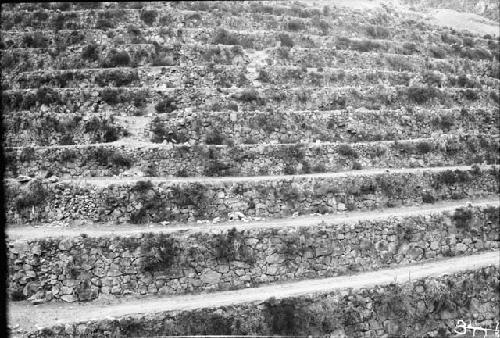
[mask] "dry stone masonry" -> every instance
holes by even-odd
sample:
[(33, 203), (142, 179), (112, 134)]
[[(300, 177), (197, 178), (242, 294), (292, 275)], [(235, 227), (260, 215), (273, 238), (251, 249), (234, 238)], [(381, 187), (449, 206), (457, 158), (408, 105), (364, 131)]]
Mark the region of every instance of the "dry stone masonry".
[[(342, 337), (447, 337), (453, 334), (457, 320), (475, 320), (479, 326), (494, 327), (498, 318), (498, 267), (486, 264), (499, 249), (499, 218), (498, 119), (500, 103), (499, 37), (429, 24), (419, 5), (404, 0), (406, 10), (392, 1), (382, 5), (369, 2), (369, 9), (359, 10), (351, 4), (271, 1), (213, 2), (55, 2), (2, 4), (1, 21), (2, 111), (6, 174), (9, 319), (10, 334), (26, 337), (64, 336), (251, 335), (328, 335)], [(359, 279), (371, 272), (378, 276), (405, 266), (428, 277), (347, 289), (343, 286), (312, 291), (310, 283), (325, 283), (345, 277)], [(454, 9), (496, 19), (491, 2), (453, 2)], [(282, 282), (299, 291), (303, 281), (308, 284), (299, 297), (288, 296), (248, 302), (249, 293), (278, 296)], [(196, 303), (187, 309), (180, 306), (201, 295), (221, 299), (233, 289), (234, 298), (227, 305), (214, 307)], [(120, 314), (114, 319), (83, 320), (85, 311), (100, 315), (105, 307)], [(471, 269), (445, 267), (448, 258), (467, 260), (478, 259)], [(145, 316), (131, 315), (134, 300), (144, 302)], [(171, 311), (157, 311), (155, 300), (171, 305)], [(443, 274), (436, 278), (431, 264), (443, 264)], [(445, 6), (441, 0), (427, 0), (429, 7)]]

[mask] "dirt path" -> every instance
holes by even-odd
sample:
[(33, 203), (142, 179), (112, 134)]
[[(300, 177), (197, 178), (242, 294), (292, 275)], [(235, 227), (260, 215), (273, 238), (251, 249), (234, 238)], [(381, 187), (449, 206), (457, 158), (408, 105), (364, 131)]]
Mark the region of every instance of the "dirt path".
[(342, 214), (292, 217), (277, 219), (270, 219), (246, 222), (240, 221), (218, 223), (216, 224), (181, 223), (170, 225), (152, 224), (140, 226), (129, 224), (118, 225), (114, 224), (97, 224), (93, 223), (64, 227), (49, 224), (35, 227), (31, 226), (10, 227), (6, 230), (9, 241), (21, 241), (38, 239), (50, 237), (56, 238), (61, 237), (75, 237), (84, 233), (91, 237), (138, 235), (145, 232), (158, 233), (169, 233), (181, 231), (192, 232), (209, 232), (222, 230), (234, 227), (241, 229), (317, 226), (322, 222), (329, 224), (336, 224), (353, 223), (364, 220), (374, 220), (392, 217), (399, 217), (434, 214), (446, 211), (453, 211), (457, 208), (470, 204), (474, 206), (499, 206), (500, 202), (497, 197), (487, 199), (447, 201), (429, 205), (408, 206), (397, 208), (363, 211), (347, 212)]
[[(177, 177), (173, 178), (163, 177), (90, 177), (63, 179), (58, 182), (85, 185), (89, 184), (100, 187), (106, 187), (112, 184), (132, 184), (140, 180), (155, 182), (169, 182), (173, 183), (190, 182), (210, 183), (227, 182), (244, 182), (269, 181), (292, 180), (302, 178), (338, 178), (373, 175), (387, 173), (411, 173), (434, 172), (439, 172), (449, 170), (469, 170), (472, 166), (442, 166), (440, 167), (410, 168), (396, 169), (386, 169), (388, 168), (374, 169), (356, 170), (344, 172), (330, 173), (320, 173), (282, 176), (253, 176), (231, 177)], [(481, 165), (480, 168), (485, 169), (493, 167), (492, 165)]]
[(18, 323), (20, 329), (29, 330), (40, 326), (47, 327), (62, 323), (79, 322), (109, 318), (115, 318), (127, 315), (202, 308), (206, 308), (253, 302), (261, 302), (271, 297), (284, 298), (322, 292), (328, 292), (339, 289), (371, 287), (375, 285), (394, 283), (403, 283), (407, 281), (428, 277), (434, 277), (482, 267), (490, 265), (500, 266), (500, 251), (493, 251), (480, 254), (448, 259), (422, 264), (405, 266), (391, 269), (387, 269), (347, 276), (273, 284), (256, 288), (250, 288), (233, 291), (226, 291), (206, 294), (177, 296), (161, 298), (151, 298), (133, 299), (110, 304), (95, 303), (69, 304), (52, 303), (35, 306), (24, 302), (9, 303), (9, 326), (13, 327)]

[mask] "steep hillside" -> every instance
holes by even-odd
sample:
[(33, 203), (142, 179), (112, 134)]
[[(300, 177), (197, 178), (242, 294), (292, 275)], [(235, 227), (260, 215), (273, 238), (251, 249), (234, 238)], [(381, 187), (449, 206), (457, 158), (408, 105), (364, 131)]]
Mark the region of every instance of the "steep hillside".
[(459, 318), (488, 327), (498, 319), (499, 216), (498, 122), (500, 98), (499, 39), (476, 28), (466, 32), (426, 21), (425, 15), (393, 1), (348, 1), (258, 2), (2, 3), (1, 37), (3, 142), (6, 152), (7, 234), (11, 333), (21, 336), (119, 336), (252, 334), (370, 336), (445, 336), (452, 333)]

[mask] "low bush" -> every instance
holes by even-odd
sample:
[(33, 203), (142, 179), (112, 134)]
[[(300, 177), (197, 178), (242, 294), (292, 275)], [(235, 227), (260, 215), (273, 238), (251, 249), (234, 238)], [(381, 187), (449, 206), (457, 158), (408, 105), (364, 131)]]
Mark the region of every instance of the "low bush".
[(144, 194), (150, 190), (153, 190), (153, 185), (151, 181), (146, 181), (140, 180), (136, 182), (131, 189), (131, 191), (136, 193), (143, 194)]
[(479, 96), (476, 91), (470, 89), (466, 89), (464, 92), (464, 96), (467, 100), (471, 101), (475, 101), (479, 99)]
[(294, 42), (293, 41), (288, 34), (282, 34), (284, 33), (278, 35), (280, 36), (278, 36), (280, 43), (280, 47), (286, 47), (291, 48), (294, 46)]
[(175, 239), (171, 238), (169, 234), (160, 233), (160, 234), (149, 233), (144, 235), (141, 240), (141, 244), (140, 248), (141, 252), (144, 257), (143, 263), (140, 270), (147, 272), (168, 271), (174, 263), (179, 250), (178, 245)]
[(349, 158), (357, 159), (359, 156), (358, 154), (350, 145), (346, 144), (341, 144), (337, 149), (337, 151), (340, 155), (345, 156)]
[(305, 28), (305, 26), (303, 22), (298, 20), (291, 20), (287, 22), (286, 27), (287, 30), (294, 31), (304, 30)]
[(469, 229), (471, 226), (471, 222), (473, 219), (473, 212), (472, 208), (469, 208), (465, 207), (463, 208), (457, 208), (454, 213), (453, 218), (452, 218), (454, 222), (456, 227), (459, 229)]
[(374, 38), (381, 39), (385, 39), (390, 38), (391, 35), (389, 30), (387, 28), (379, 26), (373, 26), (373, 25), (366, 28), (366, 31), (368, 35)]
[(158, 15), (158, 14), (156, 10), (142, 10), (140, 15), (140, 19), (145, 22), (148, 26), (152, 26)]
[(161, 114), (167, 114), (171, 113), (177, 109), (176, 103), (172, 98), (168, 97), (166, 97), (159, 102), (155, 105), (155, 109), (156, 113)]
[(213, 44), (230, 45), (241, 45), (240, 41), (237, 36), (231, 33), (224, 29), (219, 29), (216, 33), (216, 34), (213, 40)]
[(22, 47), (29, 48), (47, 48), (49, 44), (47, 38), (45, 38), (41, 32), (35, 32), (33, 33), (28, 33), (23, 36), (22, 45)]
[(411, 87), (407, 89), (407, 91), (408, 97), (414, 102), (418, 104), (423, 104), (435, 98), (440, 96), (440, 92), (438, 89), (431, 87)]
[(105, 59), (102, 66), (105, 68), (111, 68), (116, 67), (129, 66), (131, 62), (131, 59), (127, 51), (117, 51), (116, 49), (112, 49), (108, 54)]
[(207, 134), (205, 138), (205, 144), (210, 145), (223, 145), (225, 139), (221, 132), (217, 130), (213, 130), (213, 131)]
[(18, 212), (21, 213), (35, 207), (42, 205), (46, 200), (48, 192), (40, 180), (33, 180), (28, 183), (26, 187), (22, 187), (19, 195), (15, 199), (15, 207)]
[(235, 228), (233, 228), (226, 233), (218, 234), (215, 239), (215, 243), (214, 247), (216, 248), (215, 255), (217, 259), (226, 261), (231, 262), (236, 260), (241, 261), (252, 264), (255, 262), (255, 257), (254, 259), (253, 253), (250, 247), (244, 245), (244, 230), (239, 231)]
[(447, 51), (443, 48), (439, 46), (431, 46), (429, 50), (430, 54), (433, 58), (443, 59), (447, 57)]
[(433, 144), (430, 142), (424, 141), (422, 141), (418, 143), (417, 142), (416, 149), (420, 154), (425, 154), (431, 152), (433, 149)]
[(81, 58), (85, 60), (93, 61), (97, 61), (99, 58), (99, 48), (97, 44), (92, 44), (85, 47), (84, 47), (81, 54)]

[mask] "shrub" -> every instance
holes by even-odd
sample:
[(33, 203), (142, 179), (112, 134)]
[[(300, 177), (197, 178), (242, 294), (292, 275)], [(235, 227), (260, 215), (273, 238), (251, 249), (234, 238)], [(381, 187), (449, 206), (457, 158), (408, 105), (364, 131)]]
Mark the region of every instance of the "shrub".
[(162, 143), (163, 141), (170, 142), (178, 143), (182, 143), (187, 142), (188, 138), (185, 134), (165, 128), (162, 122), (159, 118), (155, 118), (151, 123), (151, 128), (152, 134), (151, 141), (155, 143)]
[(47, 48), (48, 46), (48, 40), (45, 38), (41, 32), (35, 32), (32, 34), (28, 33), (23, 36), (23, 47), (30, 48)]
[(156, 10), (142, 10), (140, 16), (141, 20), (145, 22), (147, 25), (151, 26), (154, 22), (155, 21), (158, 14)]
[(155, 109), (155, 111), (159, 114), (167, 114), (171, 113), (177, 109), (177, 108), (176, 104), (174, 100), (168, 97), (166, 97), (156, 104)]
[(390, 33), (388, 29), (384, 27), (378, 26), (368, 26), (366, 30), (368, 35), (374, 38), (376, 38), (385, 39), (390, 37)]
[(86, 60), (93, 61), (97, 61), (99, 58), (98, 44), (93, 44), (92, 45), (88, 45), (82, 49), (81, 58)]
[(209, 177), (218, 177), (229, 176), (230, 172), (232, 168), (230, 164), (223, 163), (216, 160), (215, 161), (211, 161), (207, 167), (205, 169), (203, 175)]
[(464, 37), (463, 40), (463, 45), (467, 47), (474, 47), (474, 43), (475, 44), (473, 39), (469, 37)]
[(326, 167), (323, 163), (319, 163), (312, 167), (311, 171), (314, 173), (322, 173), (326, 172)]
[(109, 158), (109, 162), (115, 166), (118, 167), (123, 167), (130, 168), (132, 164), (132, 161), (121, 154), (117, 153), (112, 153), (110, 157)]
[(475, 101), (479, 99), (479, 97), (476, 91), (470, 89), (466, 89), (464, 93), (464, 95), (466, 99), (471, 101)]
[(490, 60), (492, 57), (492, 55), (487, 49), (483, 48), (466, 48), (466, 49), (462, 51), (461, 56), (464, 57), (468, 58), (472, 60)]
[(40, 180), (31, 180), (28, 184), (15, 199), (15, 207), (18, 212), (22, 212), (36, 206), (43, 204), (46, 200), (48, 192), (43, 185)]
[(437, 97), (440, 92), (438, 89), (431, 87), (411, 87), (407, 89), (407, 91), (408, 95), (411, 100), (418, 104), (422, 104), (425, 103), (434, 98)]
[(430, 51), (431, 56), (434, 58), (442, 59), (446, 58), (447, 54), (446, 50), (444, 48), (437, 46), (431, 46), (429, 51)]
[(292, 31), (304, 30), (305, 28), (305, 26), (303, 22), (298, 20), (289, 20), (286, 25), (286, 29)]
[(345, 156), (349, 158), (357, 159), (359, 156), (358, 154), (350, 145), (346, 144), (341, 144), (337, 149), (337, 151), (340, 155)]
[(371, 51), (380, 49), (383, 45), (377, 42), (368, 40), (363, 40), (359, 41), (357, 40), (353, 40), (355, 41), (351, 41), (351, 48), (356, 51), (363, 52), (369, 52)]
[(423, 192), (422, 199), (423, 203), (427, 203), (434, 204), (436, 202), (436, 198), (429, 192), (425, 192), (424, 194)]
[(99, 18), (96, 23), (96, 29), (106, 30), (115, 28), (115, 27), (114, 23), (110, 20), (105, 18)]
[(246, 102), (250, 102), (263, 103), (263, 99), (260, 96), (258, 91), (254, 89), (246, 89), (238, 97), (240, 101)]
[(149, 191), (149, 190), (153, 190), (153, 186), (152, 182), (148, 180), (149, 181), (138, 180), (131, 189), (132, 192), (137, 192), (135, 193), (143, 194)]
[(354, 162), (353, 162), (352, 166), (352, 170), (362, 170), (363, 168), (363, 167), (360, 162), (356, 161)]
[(158, 234), (148, 233), (141, 240), (141, 246), (140, 246), (142, 255), (145, 256), (141, 270), (148, 272), (165, 271), (169, 269), (173, 264), (178, 251), (178, 246), (176, 241), (167, 234), (162, 233)]
[(471, 226), (471, 222), (473, 218), (473, 212), (472, 208), (457, 208), (454, 213), (453, 218), (453, 220), (457, 228), (462, 229), (469, 229)]
[(422, 141), (418, 143), (417, 142), (416, 149), (420, 154), (425, 154), (431, 152), (433, 149), (433, 144), (429, 142), (425, 141)]
[(205, 142), (208, 145), (220, 145), (224, 144), (224, 138), (220, 132), (221, 131), (215, 130), (206, 135)]
[(103, 65), (103, 67), (108, 68), (124, 66), (128, 66), (130, 64), (131, 60), (130, 56), (129, 55), (126, 51), (117, 51), (116, 49), (112, 49), (108, 54), (105, 61)]
[(291, 48), (294, 46), (294, 42), (293, 41), (288, 34), (279, 34), (280, 47), (286, 47)]
[(216, 34), (213, 40), (213, 44), (230, 45), (240, 45), (240, 41), (239, 41), (238, 37), (224, 29), (219, 29)]
[(233, 228), (226, 233), (218, 234), (215, 240), (215, 245), (216, 250), (215, 255), (217, 259), (225, 260), (229, 262), (237, 260), (243, 261), (251, 264), (255, 262), (251, 249), (243, 244), (244, 242), (243, 234), (244, 236), (244, 230), (240, 232), (235, 228)]

